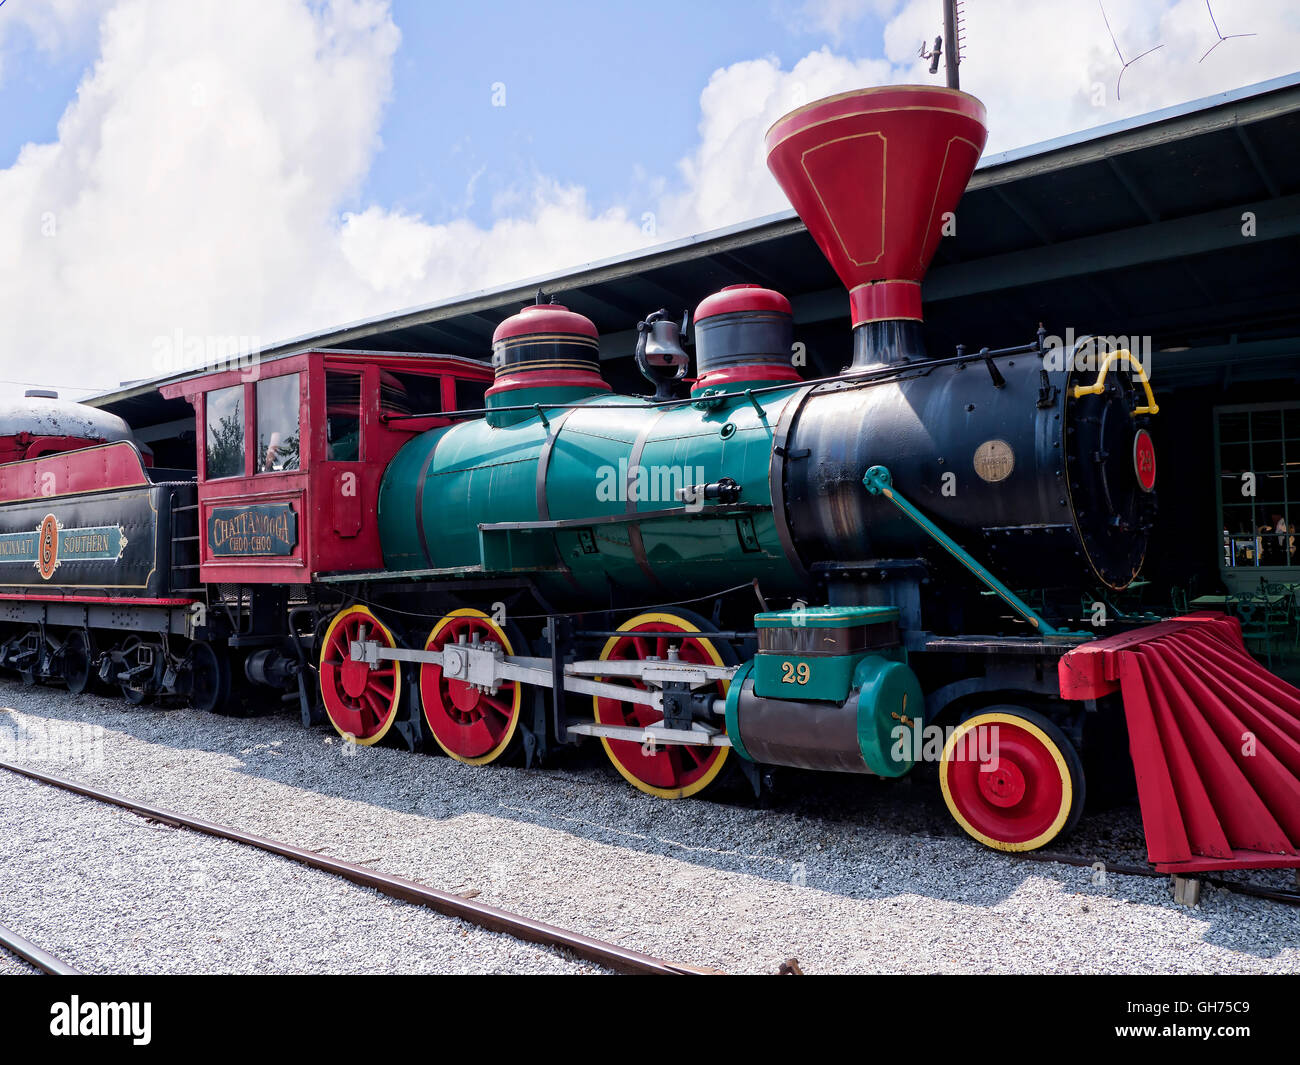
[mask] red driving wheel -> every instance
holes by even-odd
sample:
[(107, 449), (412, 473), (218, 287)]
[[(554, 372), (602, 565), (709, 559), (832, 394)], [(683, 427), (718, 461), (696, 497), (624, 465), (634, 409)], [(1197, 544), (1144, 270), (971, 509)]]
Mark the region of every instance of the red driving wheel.
[(365, 606), (353, 606), (342, 611), (332, 619), (322, 638), (319, 660), (320, 691), (328, 715), (337, 732), (356, 743), (369, 746), (377, 743), (387, 734), (396, 718), (400, 697), (401, 666), (398, 661), (382, 661), (374, 670), (367, 663), (350, 660), (350, 644), (355, 641), (373, 640), (386, 647), (396, 647), (396, 642), (390, 630)]

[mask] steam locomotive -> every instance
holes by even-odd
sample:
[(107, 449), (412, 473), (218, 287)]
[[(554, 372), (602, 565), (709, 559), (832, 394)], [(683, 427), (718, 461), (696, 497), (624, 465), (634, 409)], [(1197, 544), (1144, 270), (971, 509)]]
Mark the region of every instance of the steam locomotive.
[[(1005, 851), (1039, 848), (1069, 829), (1083, 809), (1083, 750), (1118, 698), (1063, 699), (1057, 660), (1096, 634), (1067, 628), (1059, 605), (1094, 587), (1125, 588), (1141, 569), (1154, 517), (1155, 455), (1147, 425), (1157, 408), (1140, 366), (1124, 352), (1104, 352), (1088, 366), (1051, 364), (1041, 339), (1016, 348), (931, 357), (922, 342), (920, 282), (986, 142), (983, 105), (957, 90), (905, 85), (843, 93), (789, 113), (767, 132), (768, 165), (850, 294), (852, 359), (839, 375), (805, 381), (791, 357), (795, 326), (789, 300), (766, 287), (739, 284), (707, 296), (694, 311), (695, 377), (678, 323), (659, 311), (638, 324), (637, 362), (655, 394), (617, 395), (600, 375), (598, 330), (586, 318), (542, 297), (497, 327), (490, 363), (461, 357), (314, 349), (163, 383), (163, 396), (191, 401), (199, 430), (195, 472), (153, 469), (124, 426), (84, 407), (36, 397), (0, 415), (0, 663), (28, 680), (61, 679), (76, 693), (96, 683), (118, 687), (133, 703), (174, 696), (211, 711), (278, 699), (363, 746), (394, 738), (477, 766), (517, 757), (533, 765), (566, 745), (598, 739), (618, 773), (643, 792), (670, 799), (696, 795), (733, 767), (760, 790), (772, 766), (902, 777), (927, 753), (923, 738), (940, 725), (939, 780), (951, 814), (974, 838)], [(1014, 588), (1063, 590), (1032, 603)]]

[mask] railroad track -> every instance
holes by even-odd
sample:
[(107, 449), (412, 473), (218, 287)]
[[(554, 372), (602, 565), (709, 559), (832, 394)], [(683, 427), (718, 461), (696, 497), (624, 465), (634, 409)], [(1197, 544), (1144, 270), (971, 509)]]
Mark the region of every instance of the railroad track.
[(7, 927), (0, 925), (0, 947), (47, 974), (54, 975), (84, 975), (79, 970), (51, 954)]
[[(389, 897), (417, 905), (523, 941), (557, 949), (624, 974), (701, 975), (712, 970), (671, 962), (542, 922), (415, 881), (382, 872), (290, 844), (134, 800), (22, 766), (0, 760), (0, 769), (95, 801), (123, 809), (148, 820), (226, 840), (267, 852), (377, 891)], [(78, 973), (71, 968), (27, 941), (0, 927), (0, 945), (47, 972)]]
[[(1100, 864), (1106, 875), (1128, 875), (1167, 880), (1172, 874), (1158, 872), (1154, 869), (1122, 863), (1111, 863), (1099, 858), (1039, 851), (1017, 853), (1015, 857), (1030, 861), (1067, 864), (1072, 866), (1092, 868)], [(1199, 872), (1188, 872), (1179, 875), (1221, 888), (1235, 893), (1272, 900), (1286, 904), (1300, 906), (1300, 891), (1286, 891), (1260, 887), (1256, 885), (1243, 882), (1226, 880)]]

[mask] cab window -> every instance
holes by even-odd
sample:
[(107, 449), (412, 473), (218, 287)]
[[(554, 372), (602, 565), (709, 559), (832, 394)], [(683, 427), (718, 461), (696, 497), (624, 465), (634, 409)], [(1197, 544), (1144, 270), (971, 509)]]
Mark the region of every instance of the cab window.
[(361, 374), (327, 371), (326, 376), (326, 409), (327, 459), (334, 461), (356, 462), (360, 460), (361, 396)]
[(381, 413), (384, 417), (399, 418), (440, 413), (442, 409), (441, 392), (441, 377), (436, 375), (384, 372), (380, 375)]
[(206, 393), (205, 459), (207, 480), (243, 476), (245, 472), (244, 388), (241, 384)]
[(256, 400), (257, 472), (262, 473), (299, 469), (300, 426), (299, 415), (299, 374), (290, 374), (284, 376), (260, 380), (256, 386)]
[(456, 409), (461, 411), (482, 409), (485, 405), (485, 392), (490, 382), (467, 378), (456, 378), (455, 386)]

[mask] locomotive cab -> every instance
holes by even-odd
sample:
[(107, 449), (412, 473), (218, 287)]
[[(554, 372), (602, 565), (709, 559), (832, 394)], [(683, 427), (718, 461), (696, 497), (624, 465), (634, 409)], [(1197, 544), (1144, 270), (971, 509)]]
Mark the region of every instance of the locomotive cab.
[(415, 434), (450, 423), (449, 411), (480, 408), (493, 373), (483, 364), (463, 357), (321, 350), (302, 352), (190, 378), (161, 388), (167, 398), (185, 397), (195, 408), (198, 435), (197, 462), (201, 580), (210, 583), (308, 584), (318, 573), (375, 570), (383, 564), (374, 516), (382, 472), (397, 450)]

